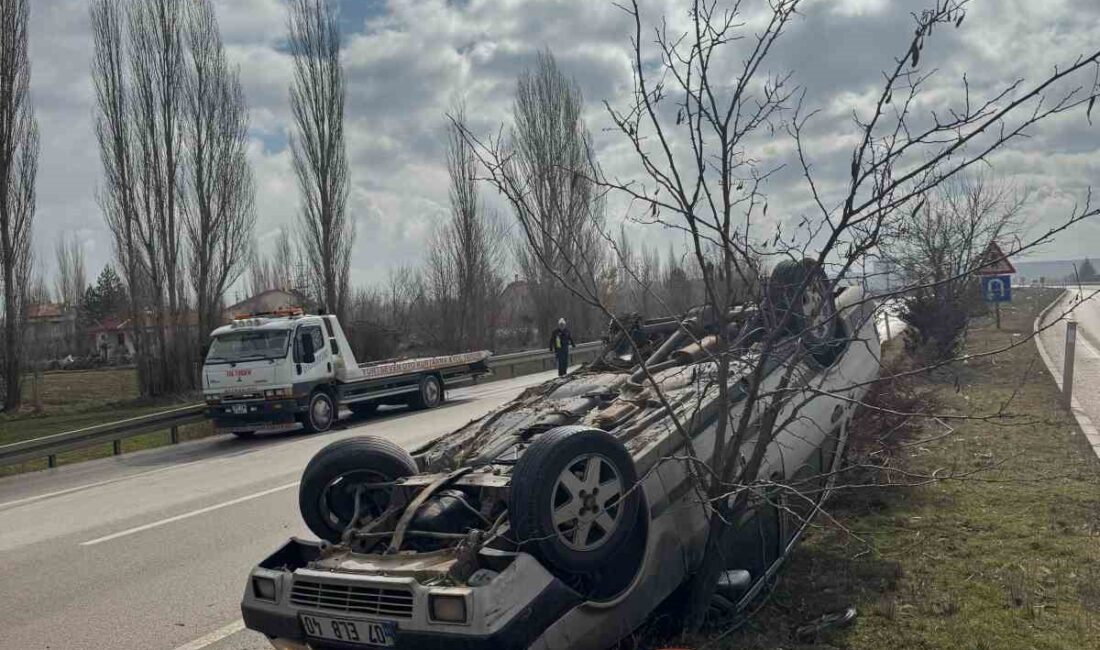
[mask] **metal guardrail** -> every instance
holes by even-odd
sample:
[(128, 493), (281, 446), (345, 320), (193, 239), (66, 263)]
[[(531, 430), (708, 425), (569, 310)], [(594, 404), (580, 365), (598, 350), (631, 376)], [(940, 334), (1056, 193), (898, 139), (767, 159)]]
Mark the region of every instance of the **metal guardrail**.
[(118, 421), (106, 423), (0, 446), (0, 465), (13, 464), (47, 456), (50, 467), (56, 466), (56, 454), (105, 443), (111, 441), (116, 455), (121, 453), (121, 441), (136, 436), (166, 429), (171, 431), (172, 442), (178, 442), (178, 426), (203, 420), (206, 406), (202, 404), (195, 404)]
[[(516, 369), (529, 364), (540, 364), (542, 370), (550, 370), (555, 365), (555, 354), (547, 349), (543, 349), (496, 355), (488, 359), (488, 366), (493, 369), (495, 373), (506, 368), (511, 371), (510, 377), (517, 376)], [(595, 358), (596, 354), (601, 350), (603, 343), (597, 341), (574, 346), (570, 353), (571, 362), (580, 361), (587, 361)]]
[[(0, 445), (0, 466), (18, 463), (45, 457), (50, 467), (56, 466), (56, 454), (112, 442), (114, 455), (122, 454), (121, 441), (140, 435), (170, 429), (172, 443), (178, 443), (178, 426), (199, 422), (205, 419), (206, 404), (193, 404), (123, 420), (95, 425), (84, 428), (4, 445)], [(544, 349), (496, 355), (489, 358), (488, 365), (501, 379), (551, 369), (554, 364), (554, 354)], [(572, 349), (571, 361), (592, 360), (601, 348), (601, 342), (579, 344)]]

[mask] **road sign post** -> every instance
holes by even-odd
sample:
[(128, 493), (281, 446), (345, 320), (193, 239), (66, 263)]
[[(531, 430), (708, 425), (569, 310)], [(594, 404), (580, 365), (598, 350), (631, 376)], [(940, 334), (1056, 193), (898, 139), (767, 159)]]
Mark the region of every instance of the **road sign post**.
[(986, 275), (981, 277), (981, 290), (984, 301), (994, 303), (996, 324), (998, 330), (1001, 326), (1001, 322), (999, 306), (1001, 302), (1010, 302), (1012, 297), (1011, 286), (1011, 276), (1006, 275), (998, 276), (994, 276)]
[(1001, 329), (1001, 320), (999, 306), (1000, 302), (1011, 302), (1011, 275), (1017, 272), (996, 242), (991, 242), (982, 255), (975, 273), (981, 277), (981, 289), (984, 301), (994, 303), (996, 329)]
[(1072, 409), (1072, 397), (1075, 350), (1076, 330), (1076, 320), (1068, 319), (1066, 327), (1063, 381), (1062, 385), (1063, 399), (1066, 408)]

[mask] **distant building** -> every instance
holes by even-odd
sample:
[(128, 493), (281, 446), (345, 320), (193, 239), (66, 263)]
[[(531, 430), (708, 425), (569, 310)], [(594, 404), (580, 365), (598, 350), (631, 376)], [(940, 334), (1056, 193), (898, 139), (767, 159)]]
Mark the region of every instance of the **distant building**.
[(91, 340), (92, 354), (106, 363), (112, 363), (125, 362), (132, 358), (135, 352), (131, 323), (129, 319), (122, 320), (108, 317), (91, 328), (87, 333)]
[(36, 360), (46, 360), (63, 358), (71, 354), (80, 354), (80, 345), (77, 330), (77, 316), (75, 310), (70, 310), (60, 303), (39, 303), (28, 306), (25, 345), (30, 358)]

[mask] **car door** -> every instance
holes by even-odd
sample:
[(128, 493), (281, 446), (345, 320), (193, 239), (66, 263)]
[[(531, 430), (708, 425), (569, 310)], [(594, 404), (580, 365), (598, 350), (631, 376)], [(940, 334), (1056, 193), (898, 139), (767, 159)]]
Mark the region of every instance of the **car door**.
[[(320, 324), (306, 324), (298, 327), (295, 334), (294, 349), (296, 379), (295, 383), (306, 383), (313, 384), (326, 379), (331, 375), (331, 354), (326, 344)], [(304, 353), (306, 346), (302, 343), (307, 337), (311, 341), (314, 352), (312, 361), (308, 360)]]

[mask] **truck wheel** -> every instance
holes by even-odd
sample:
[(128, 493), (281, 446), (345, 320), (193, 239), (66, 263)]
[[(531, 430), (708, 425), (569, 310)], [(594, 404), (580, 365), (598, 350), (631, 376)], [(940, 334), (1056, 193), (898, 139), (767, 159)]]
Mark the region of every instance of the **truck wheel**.
[(299, 506), (302, 517), (309, 529), (320, 538), (334, 543), (339, 541), (355, 513), (356, 492), (360, 495), (360, 521), (365, 522), (382, 514), (390, 503), (392, 488), (378, 486), (417, 473), (416, 462), (407, 451), (389, 440), (372, 436), (359, 436), (334, 442), (321, 449), (308, 463), (303, 473), (299, 491)]
[(551, 569), (566, 573), (592, 571), (612, 561), (629, 546), (641, 500), (633, 460), (623, 445), (611, 435), (601, 430), (580, 426), (562, 426), (540, 435), (521, 456), (512, 475), (509, 515), (511, 526), (522, 547), (535, 555)]
[(418, 391), (412, 399), (410, 404), (412, 408), (419, 410), (431, 409), (437, 407), (443, 400), (443, 389), (438, 377), (431, 375), (427, 375), (421, 379)]
[[(837, 310), (832, 289), (827, 277), (814, 260), (806, 258), (800, 261), (786, 260), (777, 265), (767, 283), (768, 317), (774, 327), (786, 320), (785, 332), (792, 336), (800, 336), (803, 346), (820, 364), (829, 365), (834, 361), (840, 350), (835, 334), (837, 330)], [(799, 292), (804, 283), (806, 288)]]
[(319, 433), (329, 430), (336, 418), (336, 410), (331, 396), (325, 390), (317, 390), (311, 396), (307, 410), (300, 417), (303, 428), (307, 433)]
[(378, 402), (366, 401), (353, 403), (348, 405), (349, 410), (356, 415), (361, 416), (368, 416), (374, 414), (377, 410), (379, 406)]

